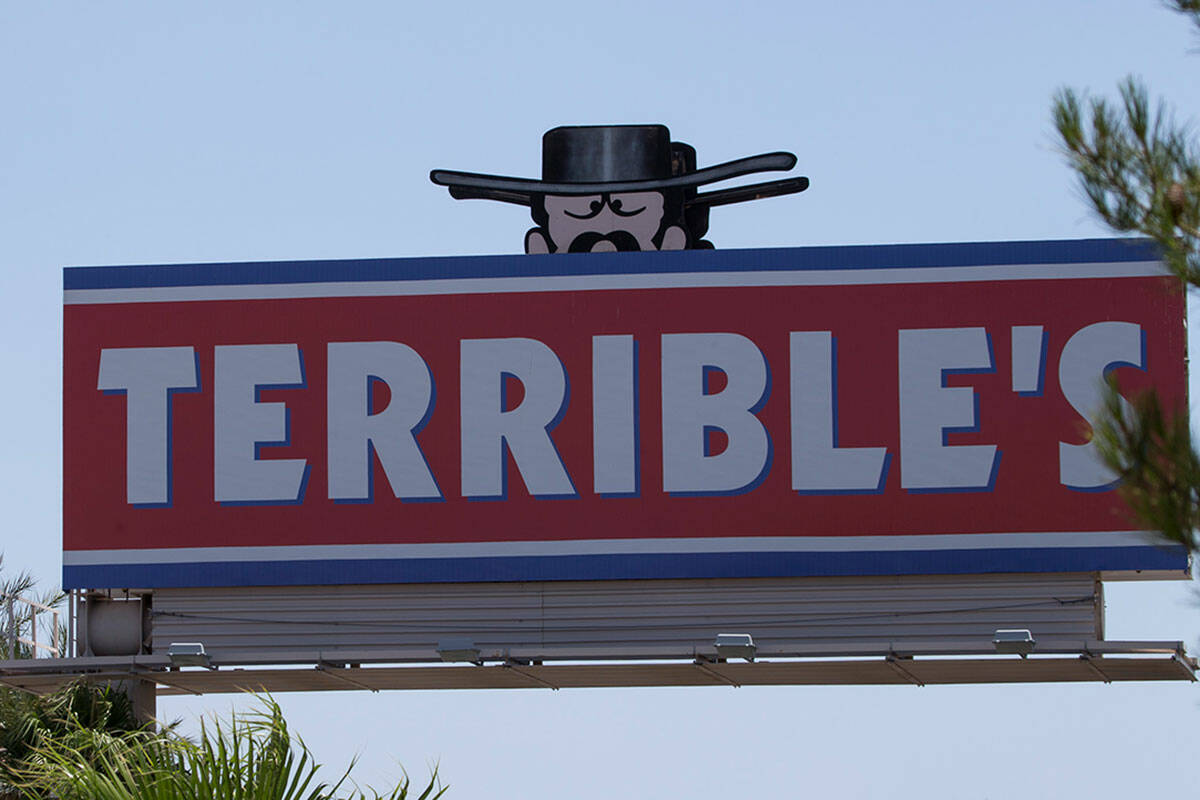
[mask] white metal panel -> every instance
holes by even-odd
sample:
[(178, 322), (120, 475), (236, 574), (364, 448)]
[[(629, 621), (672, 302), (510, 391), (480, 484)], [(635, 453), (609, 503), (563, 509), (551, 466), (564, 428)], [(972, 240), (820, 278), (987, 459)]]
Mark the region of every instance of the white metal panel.
[(170, 642), (201, 642), (216, 661), (270, 663), (336, 659), (338, 653), (352, 651), (365, 661), (375, 654), (393, 661), (436, 659), (437, 643), (451, 637), (470, 638), (485, 655), (522, 654), (522, 658), (569, 658), (676, 657), (710, 647), (716, 633), (750, 633), (761, 649), (786, 643), (805, 646), (888, 645), (900, 650), (907, 641), (947, 645), (989, 641), (997, 628), (1029, 628), (1040, 643), (1103, 639), (1097, 581), (1091, 574), (689, 580), (167, 589), (153, 591), (152, 652), (164, 654)]

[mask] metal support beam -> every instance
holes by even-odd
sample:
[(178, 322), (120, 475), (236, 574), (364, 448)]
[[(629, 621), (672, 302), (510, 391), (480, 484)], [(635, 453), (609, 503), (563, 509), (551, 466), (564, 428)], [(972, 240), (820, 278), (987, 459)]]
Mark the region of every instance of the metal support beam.
[(503, 667), (523, 676), (534, 682), (554, 691), (558, 691), (560, 687), (539, 677), (523, 669), (518, 665), (510, 662), (503, 665)]
[(171, 673), (157, 672), (153, 673), (139, 673), (145, 675), (156, 683), (177, 689), (198, 696), (204, 695), (203, 692), (199, 691), (188, 686), (163, 676)]
[(31, 694), (38, 694), (15, 680), (11, 680), (0, 677), (0, 684), (16, 690), (25, 692)]
[(741, 684), (737, 682), (725, 675), (711, 668), (705, 660), (701, 657), (697, 657), (693, 664), (700, 670), (710, 676), (714, 677), (719, 681), (735, 688), (740, 688)]
[(347, 690), (548, 688), (552, 689), (619, 686), (916, 685), (1046, 682), (1194, 681), (1197, 662), (1178, 651), (1162, 652), (1155, 643), (1102, 643), (1104, 656), (1090, 649), (1061, 656), (1042, 654), (1024, 660), (996, 654), (948, 658), (942, 652), (864, 658), (858, 651), (839, 659), (821, 658), (762, 659), (751, 663), (718, 662), (694, 653), (688, 658), (527, 664), (511, 658), (494, 665), (465, 667), (432, 662), (357, 666), (328, 659), (271, 666), (214, 670), (172, 670), (168, 657), (159, 655), (0, 661), (0, 683), (39, 693), (52, 691), (75, 679), (116, 684), (132, 694), (145, 719), (154, 714), (141, 687), (160, 685), (162, 694), (235, 692), (251, 687), (270, 692)]
[(348, 668), (338, 667), (324, 663), (317, 663), (315, 669), (337, 680), (353, 686), (360, 689), (364, 689), (376, 693), (380, 690), (348, 676), (346, 673), (351, 672), (353, 668)]
[(1083, 653), (1080, 657), (1090, 670), (1096, 674), (1101, 680), (1107, 684), (1112, 683), (1111, 679), (1097, 663), (1097, 658), (1090, 653)]
[(1184, 652), (1181, 651), (1174, 654), (1173, 659), (1180, 668), (1180, 672), (1184, 674), (1190, 682), (1197, 682), (1196, 668), (1196, 664), (1195, 660), (1188, 657)]
[(901, 661), (912, 662), (912, 657), (900, 657), (892, 654), (885, 657), (885, 663), (895, 672), (909, 682), (917, 686), (923, 686), (926, 684), (901, 665)]

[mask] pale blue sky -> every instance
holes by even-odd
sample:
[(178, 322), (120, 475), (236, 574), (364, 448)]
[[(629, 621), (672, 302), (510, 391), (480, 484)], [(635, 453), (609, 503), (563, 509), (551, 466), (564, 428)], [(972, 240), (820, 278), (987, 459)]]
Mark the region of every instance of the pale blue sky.
[[(478, 3), (412, 4), (375, 2), (35, 3), (0, 0), (0, 332), (1, 417), (0, 503), (6, 568), (28, 568), (52, 584), (59, 573), (61, 269), (65, 265), (519, 253), (528, 212), (496, 203), (453, 201), (426, 179), (433, 167), (536, 176), (541, 132), (563, 123), (662, 122), (697, 148), (702, 165), (769, 150), (792, 150), (813, 187), (802, 195), (713, 210), (710, 238), (719, 247), (1059, 238), (1100, 236), (1055, 148), (1049, 121), (1050, 94), (1063, 83), (1108, 94), (1123, 75), (1137, 72), (1188, 116), (1200, 109), (1200, 40), (1153, 0), (861, 3)], [(1200, 718), (1200, 697), (1189, 684), (1073, 686), (703, 689), (337, 694), (282, 697), (292, 723), (326, 763), (343, 764), (358, 752), (363, 778), (383, 781), (402, 763), (417, 777), (437, 759), (455, 797), (763, 796), (1104, 798), (1197, 790), (1190, 752)], [(1199, 641), (1200, 614), (1187, 583), (1109, 585), (1108, 637)], [(234, 697), (162, 700), (167, 718), (229, 708)]]

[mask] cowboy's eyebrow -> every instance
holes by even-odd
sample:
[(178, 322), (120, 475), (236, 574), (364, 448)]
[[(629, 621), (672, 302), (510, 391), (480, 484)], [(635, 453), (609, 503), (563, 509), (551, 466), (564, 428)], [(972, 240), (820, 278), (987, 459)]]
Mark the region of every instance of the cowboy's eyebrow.
[(630, 217), (635, 216), (646, 210), (647, 205), (643, 205), (640, 207), (631, 211), (626, 211), (621, 208), (621, 202), (619, 198), (617, 200), (610, 202), (609, 206), (617, 216), (624, 217)]
[(592, 200), (589, 205), (590, 213), (584, 214), (576, 214), (564, 207), (561, 212), (574, 219), (583, 220), (591, 219), (599, 215), (607, 204), (617, 216), (627, 218), (635, 216), (645, 211), (648, 206), (645, 204), (633, 210), (622, 210), (622, 201), (619, 197), (614, 199), (608, 194), (602, 194), (599, 200)]
[(600, 195), (599, 199), (590, 201), (589, 206), (590, 212), (582, 215), (576, 214), (564, 207), (562, 208), (562, 212), (566, 215), (574, 219), (583, 220), (591, 219), (599, 215), (605, 206), (609, 204), (609, 195)]

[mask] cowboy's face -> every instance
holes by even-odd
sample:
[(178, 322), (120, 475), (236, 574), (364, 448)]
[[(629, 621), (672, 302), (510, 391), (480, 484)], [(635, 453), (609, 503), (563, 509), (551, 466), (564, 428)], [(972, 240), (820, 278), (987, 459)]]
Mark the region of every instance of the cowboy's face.
[[(663, 224), (664, 196), (658, 191), (640, 192), (579, 196), (545, 195), (544, 204), (548, 220), (545, 228), (557, 252), (608, 252), (622, 250), (659, 250), (653, 241)], [(663, 233), (661, 249), (683, 249), (686, 245), (686, 235), (681, 228), (673, 226)]]

